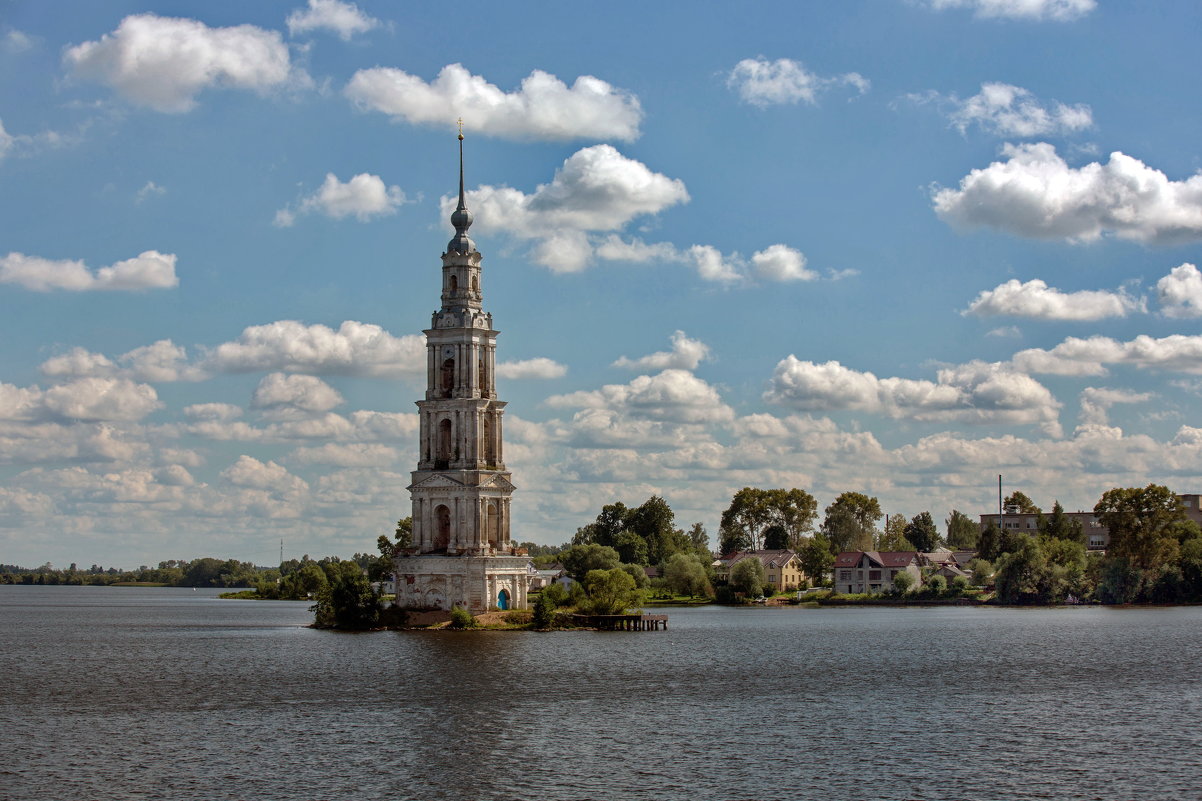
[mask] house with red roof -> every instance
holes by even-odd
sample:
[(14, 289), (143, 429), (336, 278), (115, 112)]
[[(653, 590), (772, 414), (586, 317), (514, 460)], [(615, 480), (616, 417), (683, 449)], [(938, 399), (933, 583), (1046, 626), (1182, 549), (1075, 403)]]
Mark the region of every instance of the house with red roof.
[(892, 591), (894, 587), (894, 578), (901, 573), (909, 573), (913, 578), (913, 587), (922, 584), (919, 555), (914, 551), (897, 552), (854, 551), (839, 553), (833, 566), (835, 592), (840, 593), (883, 593)]

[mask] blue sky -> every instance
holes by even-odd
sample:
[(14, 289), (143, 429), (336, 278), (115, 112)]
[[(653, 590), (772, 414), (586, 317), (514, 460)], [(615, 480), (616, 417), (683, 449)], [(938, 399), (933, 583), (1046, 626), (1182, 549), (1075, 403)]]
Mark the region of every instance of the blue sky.
[(1194, 68), (1202, 11), (1195, 3), (1070, 0), (883, 0), (833, 3), (549, 4), (288, 2), (0, 2), (0, 562), (129, 565), (214, 554), (270, 564), (277, 556), (365, 551), (407, 508), (424, 366), (422, 331), (435, 307), (457, 164), (454, 120), (465, 119), (468, 200), (484, 262), (484, 300), (498, 327), (507, 463), (515, 475), (514, 538), (560, 544), (608, 503), (664, 495), (684, 527), (698, 520), (715, 536), (719, 514), (740, 486), (807, 488), (824, 507), (845, 489), (876, 494), (889, 514), (984, 512), (995, 507), (997, 474), (1047, 507), (1090, 508), (1109, 487), (1163, 482), (1183, 493), (1202, 489), (1202, 276), (1196, 267), (1202, 235), (1202, 89)]

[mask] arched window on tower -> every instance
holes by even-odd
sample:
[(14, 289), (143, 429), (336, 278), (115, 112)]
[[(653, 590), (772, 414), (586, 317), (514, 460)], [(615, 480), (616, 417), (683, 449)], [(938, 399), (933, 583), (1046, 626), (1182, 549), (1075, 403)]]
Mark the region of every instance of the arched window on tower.
[(438, 431), (437, 450), (435, 459), (436, 469), (447, 469), (452, 457), (452, 423), (450, 419), (442, 419), (439, 424)]
[(452, 274), (449, 280), (449, 290), (452, 295), (456, 294), (458, 289), (458, 280), (456, 275)]
[(473, 275), (472, 280), (472, 290), (478, 295), (480, 291), (479, 280), (477, 275)]
[(443, 397), (448, 398), (452, 396), (455, 382), (455, 362), (454, 358), (448, 358), (443, 363), (441, 369), (441, 390)]
[(449, 547), (451, 523), (450, 511), (446, 505), (439, 505), (435, 510), (434, 518), (435, 528), (433, 546), (434, 550), (445, 550)]
[(478, 363), (478, 379), (480, 394), (483, 398), (488, 396), (487, 374), (484, 361), (482, 358)]
[(496, 504), (490, 501), (487, 506), (485, 528), (488, 544), (490, 548), (496, 549), (499, 544), (499, 517)]
[(491, 414), (486, 414), (483, 423), (484, 457), (485, 463), (491, 466), (496, 464), (496, 453), (493, 422)]

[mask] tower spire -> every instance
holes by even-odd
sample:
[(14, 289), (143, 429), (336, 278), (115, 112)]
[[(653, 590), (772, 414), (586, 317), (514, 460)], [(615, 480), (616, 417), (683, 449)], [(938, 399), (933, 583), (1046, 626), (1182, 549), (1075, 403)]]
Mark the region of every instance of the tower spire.
[(457, 207), (451, 216), (451, 221), (456, 231), (456, 235), (448, 244), (447, 251), (463, 254), (471, 253), (476, 249), (467, 232), (473, 221), (473, 216), (466, 206), (464, 184), (463, 136), (462, 131), (463, 121), (460, 117), (457, 122), (459, 129), (459, 198)]

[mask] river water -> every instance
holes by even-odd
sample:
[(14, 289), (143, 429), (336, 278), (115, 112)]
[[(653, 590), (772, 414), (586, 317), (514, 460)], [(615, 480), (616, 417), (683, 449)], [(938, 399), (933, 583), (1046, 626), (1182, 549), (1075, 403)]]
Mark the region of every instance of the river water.
[(1202, 608), (1108, 609), (843, 608), (833, 609), (672, 608), (667, 632), (387, 632), (352, 634), (312, 630), (305, 603), (222, 601), (204, 590), (0, 586), (0, 799), (238, 799), (689, 799), (1196, 799), (1202, 796)]

